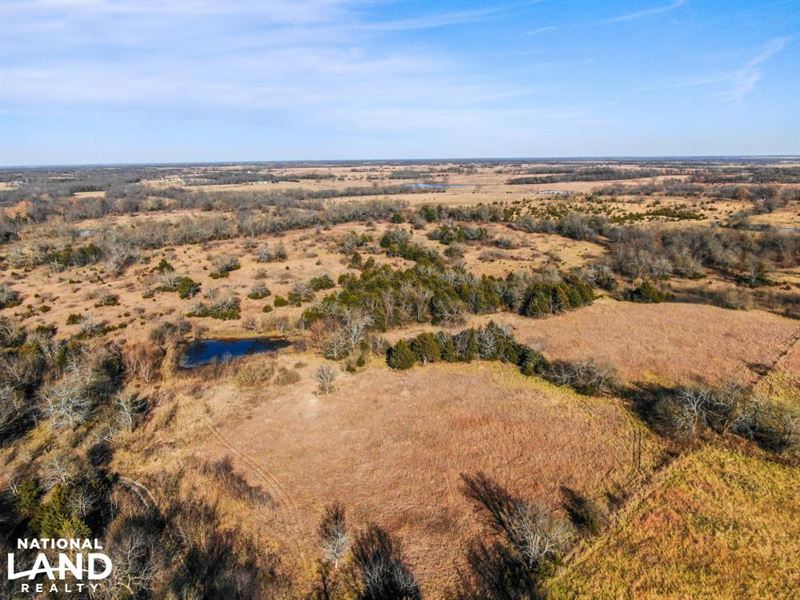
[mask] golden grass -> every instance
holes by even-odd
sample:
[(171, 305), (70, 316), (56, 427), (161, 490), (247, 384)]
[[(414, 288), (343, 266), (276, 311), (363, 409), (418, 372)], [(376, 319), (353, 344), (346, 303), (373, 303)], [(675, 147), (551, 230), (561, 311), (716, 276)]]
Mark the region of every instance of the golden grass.
[[(287, 560), (301, 581), (317, 553), (314, 532), (325, 505), (337, 499), (346, 504), (352, 528), (360, 528), (372, 521), (387, 527), (402, 539), (408, 559), (429, 597), (440, 598), (447, 586), (454, 583), (456, 566), (462, 563), (467, 541), (483, 532), (468, 503), (459, 493), (459, 475), (483, 470), (525, 498), (541, 497), (555, 506), (561, 502), (561, 485), (595, 497), (619, 485), (633, 489), (660, 456), (661, 443), (638, 423), (617, 400), (583, 397), (532, 378), (522, 377), (513, 366), (490, 363), (463, 365), (436, 364), (400, 373), (378, 365), (354, 376), (341, 375), (333, 394), (318, 398), (307, 372), (315, 368), (311, 357), (302, 382), (291, 388), (265, 391), (263, 401), (249, 403), (246, 419), (237, 412), (241, 402), (232, 386), (220, 381), (202, 395), (220, 435), (185, 436), (193, 442), (181, 453), (207, 460), (233, 453), (238, 469), (280, 501), (275, 511), (239, 513), (230, 517), (273, 539), (285, 539)], [(632, 474), (634, 438), (641, 434), (643, 442), (642, 473)]]
[(490, 318), (513, 325), (518, 340), (541, 348), (550, 358), (574, 361), (592, 359), (614, 365), (626, 381), (642, 381), (670, 385), (692, 383), (716, 384), (737, 381), (747, 384), (754, 383), (758, 372), (769, 366), (785, 349), (785, 345), (798, 330), (797, 321), (761, 311), (736, 311), (703, 305), (677, 303), (639, 304), (602, 298), (590, 306), (547, 319), (530, 319), (505, 313), (475, 320), (481, 322)]
[(800, 551), (800, 469), (777, 464), (722, 448), (706, 447), (696, 453), (680, 457), (657, 481), (653, 490), (623, 514), (618, 522), (561, 570), (550, 585), (554, 598), (791, 598), (800, 588), (800, 563), (796, 562)]

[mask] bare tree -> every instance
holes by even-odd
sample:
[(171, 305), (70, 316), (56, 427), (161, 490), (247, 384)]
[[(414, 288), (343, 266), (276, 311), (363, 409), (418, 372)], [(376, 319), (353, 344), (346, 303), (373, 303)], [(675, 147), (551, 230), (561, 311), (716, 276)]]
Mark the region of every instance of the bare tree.
[(316, 371), (315, 376), (320, 392), (324, 394), (328, 394), (332, 392), (335, 379), (336, 379), (336, 372), (334, 368), (327, 364), (323, 364)]
[(58, 485), (64, 485), (75, 479), (79, 473), (79, 468), (75, 460), (68, 456), (60, 454), (53, 457), (44, 464), (41, 472), (43, 485), (48, 489)]
[(363, 590), (359, 597), (363, 600), (382, 600), (390, 598), (394, 600), (420, 600), (421, 593), (413, 575), (404, 562), (399, 544), (386, 530), (373, 524), (356, 537), (353, 552), (355, 564), (360, 573)]
[(564, 549), (569, 538), (569, 530), (564, 520), (557, 518), (547, 506), (539, 502), (530, 503), (514, 497), (505, 488), (482, 473), (472, 476), (462, 475), (463, 493), (484, 511), (487, 524), (509, 544), (529, 568), (537, 568), (543, 561), (553, 559)]
[(343, 559), (350, 547), (350, 540), (347, 532), (344, 506), (336, 502), (327, 507), (318, 531), (321, 542), (324, 560), (333, 564), (334, 568), (338, 568), (339, 563)]
[(343, 327), (339, 327), (328, 336), (325, 346), (325, 356), (330, 359), (337, 360), (346, 356), (350, 346), (348, 336)]
[(369, 327), (373, 322), (372, 318), (368, 313), (358, 310), (349, 310), (344, 314), (343, 325), (343, 332), (346, 337), (350, 347), (350, 352), (355, 352), (363, 339)]
[(688, 388), (681, 390), (676, 400), (676, 406), (672, 416), (673, 426), (677, 434), (686, 437), (691, 437), (696, 433), (698, 428), (707, 424), (707, 410), (712, 398), (712, 392), (709, 388), (697, 389)]
[(42, 401), (44, 414), (51, 419), (53, 426), (57, 429), (77, 426), (82, 423), (89, 417), (93, 404), (91, 400), (84, 392), (83, 386), (76, 373), (70, 373), (61, 379), (43, 388), (40, 393)]
[(554, 518), (550, 510), (544, 505), (540, 503), (528, 503), (520, 501), (515, 501), (511, 512), (509, 521), (511, 534), (510, 540), (518, 552), (531, 567), (541, 564), (543, 560), (555, 558), (564, 548), (569, 537), (569, 531), (564, 521)]
[(144, 383), (150, 383), (157, 377), (163, 356), (163, 352), (158, 348), (148, 344), (142, 343), (127, 346), (124, 355), (124, 359), (127, 371), (131, 374), (137, 377)]
[(129, 432), (133, 431), (141, 419), (146, 409), (146, 402), (135, 394), (131, 393), (121, 393), (117, 395), (114, 403), (115, 413), (115, 419), (118, 425)]

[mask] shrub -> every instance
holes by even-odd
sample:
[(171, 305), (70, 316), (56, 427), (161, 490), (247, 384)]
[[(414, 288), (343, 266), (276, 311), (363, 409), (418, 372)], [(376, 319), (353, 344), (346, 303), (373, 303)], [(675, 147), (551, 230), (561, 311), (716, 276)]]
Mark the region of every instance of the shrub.
[(658, 303), (663, 301), (666, 299), (666, 295), (657, 288), (653, 283), (648, 280), (645, 280), (637, 286), (629, 289), (624, 292), (623, 297), (626, 300), (634, 302), (647, 303)]
[(200, 291), (201, 285), (190, 278), (186, 276), (176, 276), (171, 272), (165, 272), (161, 279), (161, 284), (156, 291), (177, 292), (181, 299), (185, 299), (193, 297)]
[(312, 300), (314, 297), (314, 292), (311, 286), (303, 282), (296, 282), (293, 286), (288, 295), (288, 301), (294, 304), (298, 304)]
[(179, 341), (191, 331), (192, 327), (191, 323), (187, 320), (183, 318), (179, 318), (175, 320), (162, 322), (152, 329), (149, 336), (152, 341), (160, 345), (170, 342)]
[(7, 348), (20, 346), (25, 342), (27, 335), (25, 328), (20, 325), (16, 324), (9, 319), (4, 317), (0, 317), (0, 347)]
[(588, 283), (592, 285), (608, 291), (614, 291), (618, 286), (617, 281), (613, 274), (611, 268), (603, 264), (591, 264), (583, 272)]
[(350, 231), (344, 236), (339, 244), (340, 251), (345, 254), (352, 254), (358, 248), (362, 248), (372, 242), (372, 238), (367, 234), (358, 234), (354, 231)]
[(286, 306), (289, 304), (288, 300), (283, 297), (279, 295), (277, 295), (274, 300), (274, 306), (277, 307), (281, 307)]
[(79, 324), (83, 321), (84, 317), (82, 314), (72, 313), (68, 315), (66, 322), (67, 325), (75, 325)]
[(608, 517), (607, 513), (599, 503), (569, 488), (562, 487), (562, 493), (564, 497), (563, 506), (570, 518), (573, 524), (581, 531), (591, 535), (596, 535), (604, 528), (608, 521)]
[(424, 364), (428, 362), (435, 362), (441, 360), (442, 349), (439, 340), (434, 334), (428, 333), (422, 333), (411, 341), (411, 349), (418, 361)]
[(94, 307), (114, 306), (119, 305), (119, 301), (118, 296), (113, 294), (105, 293), (101, 297)]
[(312, 290), (317, 291), (326, 289), (330, 289), (335, 287), (335, 282), (326, 274), (321, 276), (310, 279), (309, 285)]
[(387, 355), (387, 363), (391, 368), (404, 370), (412, 367), (416, 361), (416, 357), (414, 353), (404, 340), (400, 340), (397, 344), (390, 348)]
[(457, 226), (453, 227), (446, 225), (440, 225), (428, 234), (429, 239), (438, 241), (443, 244), (448, 245), (458, 242), (462, 242), (475, 241), (487, 239), (488, 233), (486, 229), (477, 227), (467, 227)]
[(299, 372), (293, 369), (288, 369), (285, 367), (280, 367), (275, 378), (275, 383), (280, 386), (293, 385), (301, 380), (301, 376)]
[(55, 429), (74, 427), (84, 422), (88, 419), (94, 404), (82, 394), (82, 386), (77, 376), (67, 376), (56, 382), (49, 384), (40, 391), (43, 412), (51, 421)]
[(288, 255), (283, 242), (280, 242), (272, 248), (266, 246), (262, 248), (257, 252), (256, 257), (257, 262), (276, 262), (286, 260)]
[(114, 403), (114, 418), (119, 427), (131, 433), (137, 427), (144, 417), (148, 407), (147, 401), (135, 394), (127, 393), (122, 393), (117, 396)]
[(559, 361), (551, 364), (545, 369), (543, 374), (545, 378), (554, 383), (571, 387), (581, 394), (593, 395), (612, 394), (618, 387), (618, 378), (614, 369), (607, 365), (601, 365), (590, 360), (574, 363)]
[(175, 289), (181, 299), (187, 299), (195, 296), (200, 291), (201, 285), (190, 278), (185, 276), (179, 277)]
[(138, 378), (144, 383), (150, 383), (157, 377), (164, 355), (163, 351), (159, 348), (146, 343), (139, 343), (126, 346), (123, 356), (127, 372), (134, 377)]
[(214, 301), (209, 305), (199, 301), (186, 316), (203, 318), (208, 317), (223, 320), (234, 320), (240, 318), (240, 303), (239, 299), (233, 296), (227, 296)]
[(211, 277), (215, 279), (228, 277), (229, 273), (242, 268), (237, 257), (227, 255), (213, 256), (210, 260), (215, 269), (210, 275)]
[(268, 383), (272, 378), (275, 372), (275, 365), (273, 360), (246, 363), (240, 366), (237, 373), (237, 381), (240, 387), (247, 388), (253, 388), (262, 386)]
[(262, 299), (268, 297), (271, 293), (264, 283), (259, 282), (259, 283), (254, 284), (247, 296), (249, 298), (255, 300)]
[(159, 274), (170, 273), (175, 271), (174, 267), (163, 257), (158, 264), (152, 271)]
[(0, 283), (0, 309), (9, 308), (19, 305), (23, 301), (19, 293), (11, 288), (7, 283)]

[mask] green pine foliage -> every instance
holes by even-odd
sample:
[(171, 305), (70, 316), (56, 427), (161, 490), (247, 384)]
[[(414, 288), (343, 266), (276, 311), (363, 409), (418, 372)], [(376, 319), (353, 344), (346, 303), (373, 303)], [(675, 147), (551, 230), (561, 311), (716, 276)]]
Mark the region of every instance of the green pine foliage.
[(435, 334), (423, 333), (408, 341), (401, 340), (387, 350), (386, 359), (389, 366), (395, 369), (408, 369), (417, 362), (424, 364), (442, 361), (451, 362), (468, 362), (477, 358), (490, 361), (500, 361), (516, 365), (523, 375), (541, 377), (557, 385), (567, 386), (582, 394), (595, 395), (612, 393), (618, 387), (614, 370), (591, 362), (569, 363), (562, 361), (550, 362), (539, 352), (530, 347), (516, 341), (507, 329), (491, 321), (484, 328), (467, 329), (453, 335), (442, 331)]
[(486, 229), (482, 227), (440, 225), (428, 234), (429, 239), (438, 241), (445, 245), (450, 245), (456, 243), (475, 241), (480, 241), (488, 239), (488, 233)]
[(504, 279), (485, 275), (478, 277), (462, 267), (445, 267), (426, 259), (407, 269), (394, 269), (387, 265), (366, 267), (360, 272), (344, 273), (339, 279), (342, 290), (326, 297), (318, 304), (306, 310), (304, 316), (309, 321), (326, 318), (353, 309), (369, 312), (374, 327), (383, 331), (414, 322), (451, 323), (459, 321), (464, 313), (483, 314), (506, 310), (530, 317), (542, 317), (590, 304), (594, 298), (592, 287), (579, 276), (570, 274), (554, 277), (554, 281), (510, 275)]
[(313, 278), (310, 280), (309, 284), (312, 290), (317, 291), (326, 289), (330, 289), (335, 287), (335, 283), (329, 275), (326, 274), (321, 276)]
[(177, 292), (180, 298), (187, 299), (195, 296), (201, 290), (201, 285), (187, 276), (181, 276), (176, 278), (168, 285), (160, 286), (156, 291)]
[(404, 340), (401, 340), (387, 351), (387, 362), (390, 367), (394, 369), (403, 370), (411, 368), (416, 363), (416, 356), (409, 346)]
[(626, 290), (623, 295), (624, 299), (632, 302), (647, 303), (658, 303), (667, 299), (666, 295), (657, 288), (652, 282), (646, 280), (637, 286)]

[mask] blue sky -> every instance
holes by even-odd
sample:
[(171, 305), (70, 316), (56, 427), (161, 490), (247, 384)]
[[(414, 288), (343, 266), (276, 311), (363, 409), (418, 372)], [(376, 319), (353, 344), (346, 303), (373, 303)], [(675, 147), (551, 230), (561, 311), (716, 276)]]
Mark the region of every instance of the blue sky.
[(411, 2), (335, 0), (254, 2), (65, 0), (5, 1), (0, 4), (0, 165), (374, 158), (770, 154), (800, 154), (800, 2), (796, 0), (675, 0), (609, 1)]

